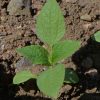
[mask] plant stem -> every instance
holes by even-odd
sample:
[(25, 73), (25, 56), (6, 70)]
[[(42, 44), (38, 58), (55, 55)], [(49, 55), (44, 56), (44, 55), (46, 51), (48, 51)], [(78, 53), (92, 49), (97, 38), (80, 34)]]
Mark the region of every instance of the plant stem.
[(49, 61), (51, 65), (53, 65), (52, 60), (52, 45), (47, 45), (47, 49), (49, 53)]

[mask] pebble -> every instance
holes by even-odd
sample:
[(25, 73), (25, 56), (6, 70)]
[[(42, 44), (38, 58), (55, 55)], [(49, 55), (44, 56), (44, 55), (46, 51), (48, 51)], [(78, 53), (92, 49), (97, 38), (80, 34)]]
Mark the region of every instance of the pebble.
[(83, 25), (84, 30), (87, 30), (92, 28), (93, 27), (91, 23), (88, 23)]
[(16, 97), (19, 96), (26, 95), (26, 93), (24, 89), (20, 86), (19, 85), (19, 89), (17, 93), (16, 92)]
[(79, 0), (78, 3), (79, 6), (83, 7), (87, 5), (88, 4), (88, 0)]
[(87, 88), (86, 93), (96, 93), (97, 87), (95, 87), (91, 89), (88, 89)]
[(5, 46), (1, 40), (0, 43), (0, 54), (2, 54), (4, 52), (5, 48)]
[(31, 65), (32, 67), (32, 63), (28, 60), (26, 58), (22, 58), (15, 64), (16, 70), (17, 71), (18, 71), (30, 68)]
[(84, 14), (86, 15), (83, 15), (79, 18), (82, 20), (87, 21), (91, 21), (92, 19), (90, 15), (88, 14)]
[(66, 84), (63, 88), (62, 86), (61, 93), (62, 93), (70, 91), (72, 88), (72, 86), (67, 84), (67, 86)]
[(5, 16), (1, 16), (1, 20), (2, 22), (6, 22), (6, 20), (7, 20)]
[(78, 1), (76, 0), (64, 0), (67, 2), (72, 3), (76, 3)]
[(29, 96), (31, 96), (35, 94), (35, 90), (31, 90), (26, 94)]
[(1, 45), (0, 46), (0, 50), (3, 51), (5, 47), (5, 45), (3, 44)]
[(85, 75), (88, 75), (92, 77), (96, 76), (98, 73), (97, 69), (93, 69), (95, 68), (91, 69), (85, 72)]
[(8, 13), (9, 11), (9, 15), (16, 15), (21, 13), (19, 12), (23, 10), (23, 8), (26, 9), (30, 9), (30, 0), (11, 0), (8, 5), (7, 8)]

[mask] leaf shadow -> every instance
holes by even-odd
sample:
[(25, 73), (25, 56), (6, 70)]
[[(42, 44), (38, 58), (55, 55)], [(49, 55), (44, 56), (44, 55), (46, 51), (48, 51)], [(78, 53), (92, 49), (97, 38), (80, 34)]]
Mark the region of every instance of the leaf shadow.
[(79, 100), (100, 100), (100, 93), (86, 93), (80, 97)]
[[(86, 90), (93, 90), (91, 89), (96, 88), (96, 91), (99, 91), (100, 89), (100, 84), (99, 86), (100, 82), (100, 59), (98, 62), (98, 58), (97, 56), (99, 56), (100, 58), (100, 43), (99, 43), (95, 41), (90, 38), (87, 42), (87, 46), (86, 44), (85, 46), (80, 48), (72, 57), (72, 60), (77, 67), (76, 71), (78, 74), (80, 80), (76, 87), (76, 88), (75, 92), (76, 91), (74, 95), (67, 100), (69, 100), (73, 97), (76, 97), (83, 93), (85, 93)], [(91, 58), (93, 62), (92, 66), (88, 68), (88, 66), (82, 66), (82, 61), (88, 57), (89, 57)], [(97, 73), (93, 73), (91, 72), (87, 74), (86, 73), (86, 72), (90, 72), (88, 71), (93, 69), (96, 69), (97, 71)], [(95, 63), (97, 62), (98, 64)], [(96, 56), (94, 56), (95, 54)], [(88, 61), (87, 63), (89, 63)]]

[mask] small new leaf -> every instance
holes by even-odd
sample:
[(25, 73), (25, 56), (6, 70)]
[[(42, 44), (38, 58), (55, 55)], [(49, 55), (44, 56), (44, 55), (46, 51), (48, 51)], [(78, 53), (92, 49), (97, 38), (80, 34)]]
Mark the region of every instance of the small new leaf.
[(76, 73), (74, 73), (76, 72), (70, 69), (66, 69), (65, 72), (65, 77), (64, 82), (67, 83), (74, 83), (74, 84), (79, 82), (79, 79)]
[(67, 40), (59, 42), (53, 46), (52, 55), (52, 61), (53, 63), (57, 63), (57, 62), (62, 60), (72, 55), (75, 51), (79, 49), (80, 45), (80, 42), (78, 41)]
[(95, 40), (98, 42), (100, 42), (100, 31), (97, 31), (94, 35)]
[(37, 19), (37, 21), (36, 28), (38, 37), (44, 42), (50, 45), (53, 45), (54, 44), (62, 38), (65, 32), (65, 29), (64, 18), (61, 11), (59, 6), (56, 0), (47, 0), (47, 2), (44, 6)]
[(48, 56), (48, 52), (42, 47), (38, 45), (30, 45), (32, 46), (27, 46), (22, 48), (18, 48), (17, 51), (22, 55), (28, 59), (34, 64), (38, 64), (49, 65)]
[(13, 84), (19, 84), (24, 82), (27, 81), (32, 78), (36, 78), (36, 75), (34, 75), (28, 70), (24, 71), (26, 70), (22, 71), (17, 73), (16, 74), (13, 79)]
[(41, 73), (37, 78), (37, 84), (39, 88), (44, 94), (53, 98), (57, 98), (59, 93), (59, 91), (61, 87), (63, 84), (65, 74), (65, 70), (64, 65), (60, 64), (58, 65), (57, 65), (53, 68), (48, 69), (48, 70)]

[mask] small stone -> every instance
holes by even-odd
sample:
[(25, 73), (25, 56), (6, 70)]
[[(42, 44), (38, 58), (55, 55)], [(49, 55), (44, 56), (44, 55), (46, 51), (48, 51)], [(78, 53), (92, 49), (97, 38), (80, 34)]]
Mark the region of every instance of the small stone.
[(65, 86), (61, 88), (61, 93), (67, 92), (71, 90), (72, 88), (72, 86), (70, 85), (65, 85)]
[(35, 90), (31, 90), (26, 94), (29, 96), (33, 96), (31, 95), (35, 94)]
[(16, 13), (17, 10), (18, 12), (19, 8), (20, 10), (23, 5), (23, 0), (11, 0), (8, 5), (7, 8), (7, 10), (11, 16), (12, 15)]
[(3, 51), (5, 47), (4, 43), (3, 45), (0, 45), (0, 50)]
[(24, 69), (28, 69), (32, 66), (33, 66), (31, 62), (25, 58), (21, 58), (15, 65), (17, 71), (24, 70)]
[(67, 2), (72, 3), (76, 3), (78, 1), (76, 0), (64, 0)]
[(6, 22), (7, 18), (5, 16), (1, 16), (1, 20), (2, 22)]
[(92, 24), (90, 23), (86, 24), (83, 25), (84, 30), (88, 30), (88, 29), (92, 28)]
[(82, 66), (83, 67), (87, 69), (91, 68), (93, 66), (93, 62), (91, 58), (89, 57), (88, 57), (84, 59), (81, 64)]
[(86, 15), (83, 15), (79, 18), (82, 20), (87, 21), (91, 21), (92, 19), (90, 15), (88, 14), (84, 14)]
[[(18, 15), (22, 13), (25, 12), (26, 14), (25, 9), (28, 9), (30, 12), (29, 8), (30, 10), (30, 0), (11, 0), (8, 5), (7, 8), (8, 13), (9, 11), (9, 15)], [(24, 12), (22, 12), (22, 11), (23, 11)]]
[(78, 3), (79, 6), (83, 7), (87, 5), (89, 3), (88, 0), (79, 0)]
[(26, 93), (24, 89), (23, 89), (20, 85), (19, 90), (16, 94), (16, 96), (19, 96), (26, 95)]
[(85, 75), (88, 75), (92, 77), (96, 76), (98, 73), (97, 69), (93, 69), (95, 68), (91, 69), (85, 72)]
[(0, 54), (4, 53), (5, 51), (5, 44), (4, 43), (0, 41), (1, 42), (0, 45)]
[(86, 93), (96, 93), (97, 87), (95, 87), (91, 89), (88, 89), (87, 88)]

